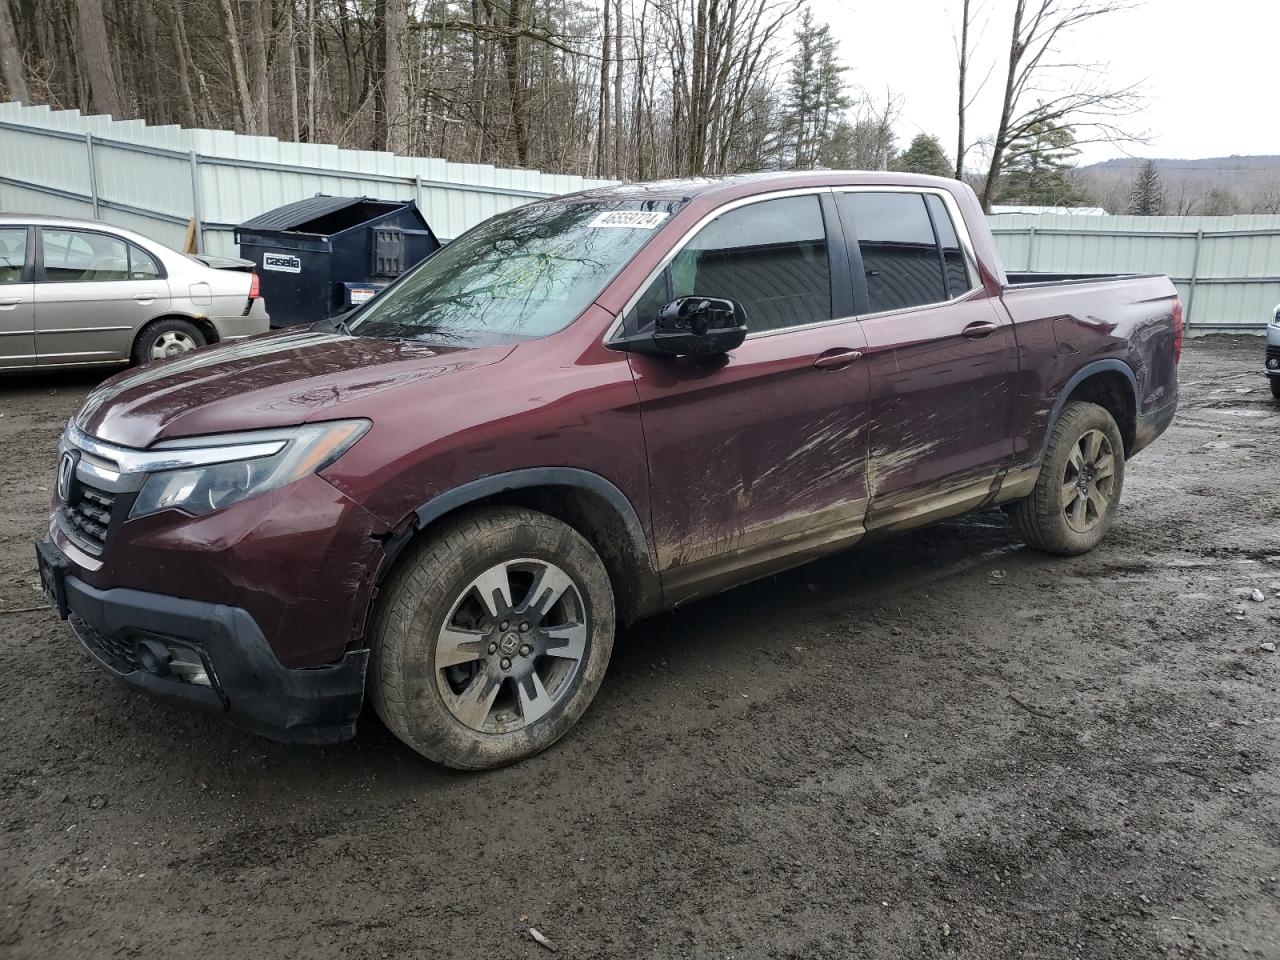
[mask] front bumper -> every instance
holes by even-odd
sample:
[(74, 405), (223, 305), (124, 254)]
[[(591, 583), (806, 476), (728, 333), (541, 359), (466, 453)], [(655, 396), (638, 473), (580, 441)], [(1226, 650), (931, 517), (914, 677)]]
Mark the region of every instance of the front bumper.
[(1264, 364), (1264, 369), (1269, 377), (1280, 377), (1280, 321), (1269, 323), (1266, 332), (1266, 352)]
[[(97, 662), (127, 685), (163, 701), (222, 716), (242, 729), (280, 741), (317, 744), (338, 742), (353, 736), (362, 704), (368, 649), (349, 650), (337, 663), (315, 668), (288, 668), (281, 665), (252, 616), (243, 609), (125, 588), (97, 589), (71, 574), (67, 558), (48, 540), (36, 544), (43, 577), (50, 577), (48, 589), (79, 640)], [(154, 653), (168, 648), (179, 662), (197, 657), (204, 670), (174, 669)], [(191, 682), (192, 672), (204, 682)]]

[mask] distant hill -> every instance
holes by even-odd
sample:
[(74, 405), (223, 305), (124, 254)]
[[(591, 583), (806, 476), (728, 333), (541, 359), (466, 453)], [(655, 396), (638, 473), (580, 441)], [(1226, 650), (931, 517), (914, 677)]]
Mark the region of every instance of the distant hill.
[[(1280, 155), (1258, 155), (1191, 159), (1154, 159), (1164, 184), (1168, 214), (1194, 214), (1206, 212), (1205, 205), (1212, 191), (1226, 191), (1237, 201), (1239, 213), (1280, 213)], [(1117, 158), (1077, 168), (1075, 177), (1080, 186), (1112, 213), (1125, 212), (1132, 183), (1147, 158)]]

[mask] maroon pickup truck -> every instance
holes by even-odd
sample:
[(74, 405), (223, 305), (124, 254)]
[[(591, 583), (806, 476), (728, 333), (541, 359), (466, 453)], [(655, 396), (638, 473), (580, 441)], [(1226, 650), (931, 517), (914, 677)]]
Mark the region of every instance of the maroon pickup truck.
[(1166, 429), (1175, 412), (1183, 313), (1167, 277), (1012, 277), (1004, 273), (973, 191), (956, 181), (896, 174), (822, 172), (626, 185), (536, 203), (503, 213), (467, 232), (346, 319), (209, 349), (113, 377), (91, 393), (64, 433), (47, 539), (36, 544), (42, 579), (53, 604), (92, 655), (127, 684), (157, 697), (205, 709), (268, 737), (316, 743), (351, 737), (366, 694), (394, 734), (428, 758), (459, 768), (496, 767), (544, 749), (567, 731), (591, 703), (609, 661), (616, 626), (891, 532), (1002, 504), (1029, 546), (1067, 556), (1091, 549), (1103, 538), (1118, 508), (1126, 461)]

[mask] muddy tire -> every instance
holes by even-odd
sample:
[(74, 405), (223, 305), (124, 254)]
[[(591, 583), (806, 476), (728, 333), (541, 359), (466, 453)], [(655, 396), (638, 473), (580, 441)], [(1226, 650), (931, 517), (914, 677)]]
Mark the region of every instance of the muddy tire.
[(205, 346), (207, 342), (205, 336), (195, 324), (182, 318), (170, 317), (153, 321), (143, 328), (136, 337), (132, 351), (132, 363), (139, 365), (177, 355)]
[(1111, 524), (1121, 496), (1125, 463), (1123, 441), (1114, 417), (1101, 406), (1086, 402), (1067, 403), (1053, 428), (1037, 482), (1031, 494), (1009, 506), (1008, 511), (1017, 534), (1033, 549), (1061, 555), (1079, 555), (1092, 549), (1104, 538)]
[(607, 572), (592, 546), (572, 528), (545, 514), (519, 508), (480, 508), (450, 523), (415, 547), (392, 575), (381, 596), (371, 633), (370, 697), (377, 714), (395, 735), (426, 758), (457, 769), (487, 769), (515, 762), (550, 747), (580, 719), (597, 692), (611, 655), (615, 626), (614, 598)]

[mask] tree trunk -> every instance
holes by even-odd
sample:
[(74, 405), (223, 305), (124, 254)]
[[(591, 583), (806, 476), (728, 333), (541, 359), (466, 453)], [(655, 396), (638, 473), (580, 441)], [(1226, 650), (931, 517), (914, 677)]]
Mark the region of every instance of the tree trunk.
[(614, 92), (614, 131), (615, 135), (613, 169), (613, 175), (618, 178), (625, 178), (624, 153), (625, 146), (624, 141), (625, 132), (623, 118), (623, 13), (622, 0), (616, 0), (615, 13), (615, 36), (614, 51), (615, 69)]
[(597, 176), (607, 178), (611, 145), (610, 128), (610, 107), (609, 88), (611, 53), (610, 33), (611, 25), (611, 0), (604, 0), (603, 10), (602, 46), (599, 95), (599, 128), (597, 136), (597, 156), (596, 160)]
[(191, 127), (199, 126), (199, 121), (190, 77), (191, 67), (191, 54), (186, 35), (181, 0), (170, 0), (168, 7), (168, 16), (172, 38), (173, 54), (177, 62), (179, 86), (182, 108), (182, 124)]
[(25, 78), (21, 52), (9, 6), (9, 0), (0, 0), (0, 67), (9, 99), (27, 104), (30, 100)]
[(315, 142), (315, 42), (316, 38), (315, 9), (316, 0), (306, 0), (307, 60), (306, 115), (307, 142)]
[(109, 114), (119, 119), (122, 112), (101, 0), (75, 0), (79, 16), (81, 40), (81, 56), (87, 70), (92, 107), (95, 112)]
[(295, 23), (295, 0), (287, 0), (284, 4), (283, 42), (285, 53), (284, 67), (288, 79), (289, 97), (289, 130), (292, 141), (296, 142), (300, 140), (299, 101), (297, 49)]
[(991, 163), (981, 197), (982, 210), (989, 215), (1003, 168), (1004, 152), (1008, 145), (1010, 124), (1014, 107), (1015, 89), (1021, 52), (1020, 45), (1024, 0), (1018, 0), (1014, 13), (1007, 75), (999, 127), (992, 149)]
[(223, 22), (223, 38), (226, 50), (234, 100), (242, 129), (248, 134), (257, 135), (259, 130), (245, 74), (244, 62), (241, 55), (239, 36), (233, 4), (233, 0), (218, 0)]
[(502, 38), (507, 83), (511, 102), (513, 136), (515, 143), (517, 166), (526, 167), (528, 162), (528, 136), (525, 95), (520, 57), (520, 38), (514, 32), (521, 29), (522, 11), (522, 0), (510, 0), (507, 29)]
[(405, 85), (402, 48), (407, 14), (405, 0), (379, 0), (377, 7), (378, 50), (380, 65), (375, 104), (375, 121), (377, 129), (376, 147), (394, 152), (403, 152), (407, 108), (404, 101)]
[[(271, 133), (270, 96), (270, 77), (267, 52), (271, 18), (270, 0), (250, 0), (246, 19), (246, 45), (248, 57), (247, 65), (252, 79), (250, 87), (252, 109), (256, 122), (256, 132), (266, 135)], [(241, 11), (246, 10), (242, 4)]]
[(963, 181), (964, 167), (964, 158), (966, 150), (966, 88), (968, 61), (968, 35), (970, 16), (970, 0), (962, 0), (962, 22), (960, 44), (958, 59), (958, 132), (955, 165), (955, 179)]

